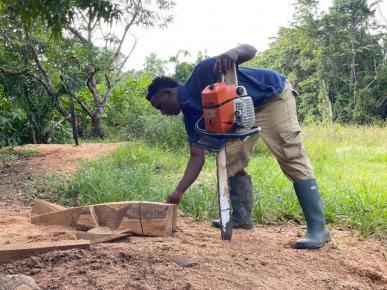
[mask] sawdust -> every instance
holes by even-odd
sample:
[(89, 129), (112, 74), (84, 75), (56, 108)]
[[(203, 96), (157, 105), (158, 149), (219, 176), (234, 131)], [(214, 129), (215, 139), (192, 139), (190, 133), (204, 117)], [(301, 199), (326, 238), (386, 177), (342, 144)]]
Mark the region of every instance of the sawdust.
[[(290, 246), (290, 242), (295, 240), (300, 232), (305, 231), (302, 227), (286, 224), (279, 226), (254, 226), (252, 231), (234, 230), (233, 240), (229, 242), (221, 242), (218, 230), (211, 228), (208, 222), (200, 224), (188, 216), (180, 215), (178, 221), (178, 230), (173, 237), (155, 238), (131, 237), (115, 243), (94, 245), (91, 250), (70, 250), (62, 252), (53, 252), (35, 257), (0, 265), (0, 274), (24, 274), (32, 276), (42, 289), (387, 289), (387, 261), (386, 244), (382, 241), (358, 239), (355, 232), (332, 229), (332, 241), (319, 251), (294, 250)], [(7, 199), (0, 202), (0, 245), (17, 241), (73, 239), (73, 231), (62, 227), (44, 227), (34, 226), (29, 223), (30, 207), (21, 199)], [(71, 171), (84, 156), (80, 153), (78, 161), (74, 159), (70, 145), (68, 155), (73, 161), (68, 163), (64, 157), (66, 153), (52, 154), (50, 158), (36, 157), (27, 159), (25, 168), (35, 168), (36, 158), (40, 158), (39, 169), (48, 172), (58, 166), (63, 172), (68, 167)], [(190, 261), (190, 266), (185, 265), (182, 261)]]

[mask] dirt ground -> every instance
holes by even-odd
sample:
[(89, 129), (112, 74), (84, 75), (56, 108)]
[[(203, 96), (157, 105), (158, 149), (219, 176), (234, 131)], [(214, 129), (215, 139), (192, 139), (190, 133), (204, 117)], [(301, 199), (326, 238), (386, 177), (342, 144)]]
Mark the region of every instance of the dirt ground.
[[(229, 242), (221, 242), (219, 231), (210, 227), (208, 222), (201, 224), (181, 213), (178, 220), (178, 228), (174, 236), (165, 238), (131, 237), (118, 242), (95, 245), (89, 250), (73, 250), (52, 252), (39, 256), (0, 265), (0, 274), (25, 274), (33, 277), (42, 289), (387, 289), (387, 255), (385, 242), (370, 239), (360, 240), (354, 232), (331, 228), (332, 241), (320, 250), (314, 251), (297, 250), (290, 248), (292, 243), (306, 228), (289, 224), (278, 226), (255, 226), (252, 231), (234, 230), (233, 240)], [(30, 145), (25, 147), (40, 150), (43, 156), (19, 159), (15, 165), (7, 168), (0, 168), (0, 193), (11, 192), (13, 197), (7, 194), (0, 199), (0, 245), (21, 242), (50, 241), (68, 239), (73, 239), (73, 231), (63, 227), (43, 227), (29, 224), (30, 204), (22, 199), (23, 181), (34, 178), (36, 172), (47, 173), (56, 170), (63, 172), (74, 172), (79, 161), (114, 151), (118, 146), (114, 144), (85, 144), (76, 148), (71, 145)], [(189, 260), (188, 267), (177, 260), (184, 258)]]

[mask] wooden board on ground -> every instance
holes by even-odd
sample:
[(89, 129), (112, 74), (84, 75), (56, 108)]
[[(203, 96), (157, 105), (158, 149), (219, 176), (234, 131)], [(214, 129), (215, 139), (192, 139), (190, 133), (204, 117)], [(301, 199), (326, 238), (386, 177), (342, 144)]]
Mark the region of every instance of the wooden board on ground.
[(32, 224), (43, 225), (56, 225), (71, 226), (69, 227), (75, 226), (80, 216), (81, 208), (67, 208), (67, 209), (49, 213), (45, 214), (35, 215), (31, 217), (31, 222)]
[(172, 232), (176, 232), (177, 228), (176, 229), (177, 221), (177, 205), (174, 205), (173, 212), (172, 227)]
[(65, 207), (52, 203), (48, 202), (44, 200), (43, 200), (38, 199), (34, 200), (31, 212), (34, 214), (44, 214), (66, 209)]
[(138, 234), (142, 235), (143, 234), (143, 230), (139, 219), (129, 219), (125, 217), (118, 228), (117, 229), (118, 231), (122, 231), (131, 232), (134, 234)]
[[(121, 232), (129, 232), (133, 234), (156, 236), (167, 236), (172, 234), (176, 229), (177, 213), (177, 206), (172, 204), (168, 204), (152, 202), (132, 201), (125, 201), (121, 202), (115, 202), (72, 208), (64, 208), (58, 205), (60, 210), (31, 216), (31, 223), (45, 225), (63, 225), (76, 227), (77, 230), (86, 231), (96, 227), (107, 227), (113, 230), (117, 229)], [(51, 211), (54, 207), (51, 205), (57, 205), (44, 202), (36, 204), (41, 208), (45, 206)], [(42, 212), (43, 210), (36, 206), (35, 212)]]
[(97, 226), (93, 218), (90, 213), (82, 213), (82, 210), (79, 218), (75, 226), (77, 230), (82, 231), (87, 231)]
[(117, 228), (121, 230), (126, 230), (135, 234), (149, 235), (154, 236), (167, 236), (172, 234), (172, 230), (176, 227), (173, 223), (176, 223), (176, 206), (172, 204), (157, 203), (149, 202), (120, 202), (116, 203), (109, 203), (90, 206), (92, 210), (92, 216), (100, 226), (107, 226), (113, 229)]
[(100, 226), (104, 226), (108, 227), (112, 229), (115, 229), (121, 224), (122, 220), (126, 214), (127, 210), (129, 206), (124, 207), (117, 209), (113, 207), (108, 205), (103, 204), (101, 205), (91, 205), (90, 208), (91, 214), (96, 224)]
[(95, 234), (113, 234), (113, 230), (112, 229), (108, 227), (99, 226), (97, 227), (96, 227), (88, 231), (88, 233)]
[(125, 234), (116, 233), (108, 234), (96, 234), (88, 232), (82, 232), (80, 231), (76, 233), (76, 238), (79, 240), (89, 240), (91, 244), (103, 243), (108, 242), (114, 241), (125, 238), (133, 235), (129, 233)]
[(58, 250), (65, 250), (74, 248), (83, 249), (90, 249), (90, 241), (82, 240), (68, 240), (64, 241), (48, 242), (28, 243), (7, 245), (2, 246), (0, 250), (0, 263), (15, 260), (21, 259), (46, 253), (51, 251)]

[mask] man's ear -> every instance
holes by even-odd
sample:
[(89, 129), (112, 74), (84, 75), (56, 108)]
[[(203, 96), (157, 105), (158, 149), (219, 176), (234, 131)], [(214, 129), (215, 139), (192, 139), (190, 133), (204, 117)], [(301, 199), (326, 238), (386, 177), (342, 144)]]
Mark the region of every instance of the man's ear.
[(176, 98), (177, 100), (177, 88), (167, 88), (166, 87), (165, 92), (167, 92), (169, 96), (169, 98)]

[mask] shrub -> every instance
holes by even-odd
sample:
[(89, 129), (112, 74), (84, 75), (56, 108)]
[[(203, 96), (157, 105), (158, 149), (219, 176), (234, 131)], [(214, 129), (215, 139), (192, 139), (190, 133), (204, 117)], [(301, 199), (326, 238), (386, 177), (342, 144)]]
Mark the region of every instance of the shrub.
[(164, 148), (170, 148), (177, 149), (187, 147), (187, 137), (182, 119), (180, 116), (174, 117), (166, 117), (159, 114), (153, 114), (155, 115), (139, 116), (129, 124), (122, 130), (124, 135), (131, 139), (141, 139), (152, 145), (156, 144)]

